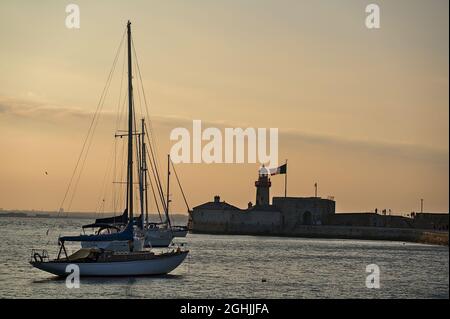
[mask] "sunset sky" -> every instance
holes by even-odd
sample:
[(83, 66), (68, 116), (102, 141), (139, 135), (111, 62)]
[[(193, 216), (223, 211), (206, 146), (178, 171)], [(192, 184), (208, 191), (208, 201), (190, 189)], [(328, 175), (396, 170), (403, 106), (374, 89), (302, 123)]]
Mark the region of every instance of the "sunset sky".
[[(420, 210), (420, 198), (424, 199), (425, 211), (448, 212), (449, 202), (449, 39), (449, 4), (447, 0), (413, 0), (377, 1), (381, 9), (381, 29), (367, 29), (365, 7), (373, 1), (348, 0), (270, 1), (259, 0), (123, 1), (22, 1), (2, 0), (0, 7), (0, 209), (58, 210), (128, 20), (132, 21), (133, 34), (162, 168), (172, 143), (168, 137), (172, 128), (185, 127), (192, 131), (192, 119), (202, 120), (205, 127), (279, 128), (279, 159), (288, 159), (288, 196), (312, 196), (317, 181), (320, 197), (335, 196), (337, 212), (357, 212), (390, 209), (397, 214)], [(259, 164), (177, 164), (177, 169), (191, 207), (210, 200), (217, 194), (224, 200), (242, 208), (255, 201), (255, 183)], [(120, 58), (87, 161), (70, 211), (93, 211), (97, 209), (106, 168), (114, 142), (114, 115), (117, 109), (122, 65)], [(68, 29), (65, 25), (65, 5), (77, 3), (81, 11), (81, 29)], [(271, 196), (283, 196), (284, 176), (273, 176)], [(185, 212), (184, 204), (173, 179), (173, 211)], [(112, 208), (111, 199), (105, 198), (106, 211)]]

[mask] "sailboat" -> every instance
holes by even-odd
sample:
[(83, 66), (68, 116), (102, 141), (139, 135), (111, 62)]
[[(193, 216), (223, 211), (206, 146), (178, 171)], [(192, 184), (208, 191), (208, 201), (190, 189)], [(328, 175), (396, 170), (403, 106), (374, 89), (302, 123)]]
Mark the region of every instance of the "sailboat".
[[(145, 151), (146, 145), (142, 137), (140, 146), (143, 151), (142, 166), (140, 170), (142, 175), (140, 180), (143, 185), (141, 189), (144, 202), (142, 206), (145, 210), (146, 217), (144, 222), (145, 238), (145, 247), (169, 247), (175, 237), (186, 237), (188, 230), (188, 226), (172, 225), (169, 215), (169, 206), (170, 200), (169, 196), (170, 186), (170, 176), (171, 172), (170, 168), (171, 160), (168, 154), (167, 181), (167, 197), (164, 203), (164, 207), (165, 219), (160, 222), (148, 222), (147, 193), (147, 175), (148, 170), (145, 155)], [(92, 228), (97, 229), (97, 234), (116, 232), (125, 227), (128, 221), (127, 212), (125, 211), (121, 216), (116, 216), (96, 219), (94, 223), (81, 226), (83, 229)], [(117, 243), (84, 242), (80, 245), (84, 248), (96, 247), (113, 249), (119, 251), (127, 248)], [(144, 137), (145, 133), (145, 129), (144, 120), (142, 120), (142, 130), (140, 134)], [(182, 192), (181, 183), (179, 185)]]
[[(140, 193), (142, 216), (145, 212), (145, 219), (136, 222), (143, 223), (143, 228), (145, 235), (145, 247), (167, 247), (171, 245), (174, 237), (186, 237), (188, 230), (188, 226), (172, 225), (169, 215), (170, 197), (170, 186), (171, 164), (176, 175), (178, 184), (189, 213), (190, 211), (184, 192), (179, 179), (169, 155), (167, 158), (167, 181), (166, 198), (164, 199), (160, 177), (156, 170), (156, 164), (154, 160), (153, 165), (154, 171), (152, 172), (155, 183), (160, 196), (160, 201), (164, 210), (164, 221), (161, 217), (161, 222), (149, 222), (148, 213), (148, 185), (148, 181), (147, 146), (145, 140), (147, 135), (145, 122), (142, 118), (141, 127), (141, 131), (134, 134), (139, 136), (138, 143), (141, 156), (139, 158), (139, 189)], [(124, 228), (129, 221), (126, 209), (122, 215), (104, 218), (97, 218), (94, 223), (81, 226), (83, 230), (90, 228), (95, 229), (96, 234), (109, 233), (114, 233)], [(82, 248), (91, 248), (95, 247), (105, 249), (107, 248), (112, 250), (121, 251), (126, 250), (127, 246), (122, 243), (110, 242), (87, 241), (81, 243)], [(116, 137), (122, 137), (124, 134), (116, 134)], [(154, 156), (153, 150), (149, 153)], [(155, 203), (158, 198), (155, 197)]]
[[(50, 259), (46, 251), (37, 252), (33, 249), (30, 264), (36, 268), (60, 276), (66, 276), (70, 273), (66, 272), (68, 264), (79, 266), (80, 276), (122, 276), (155, 275), (167, 274), (179, 266), (190, 252), (179, 247), (168, 251), (156, 253), (149, 249), (145, 248), (146, 232), (144, 225), (143, 207), (146, 199), (144, 190), (145, 184), (144, 178), (146, 170), (145, 163), (145, 153), (138, 147), (143, 147), (145, 151), (145, 144), (137, 145), (136, 154), (143, 156), (138, 162), (139, 182), (139, 191), (141, 207), (141, 216), (134, 219), (133, 194), (133, 174), (133, 139), (136, 134), (144, 134), (144, 129), (139, 133), (135, 132), (133, 125), (134, 120), (131, 49), (131, 21), (127, 22), (128, 56), (128, 124), (127, 141), (128, 147), (126, 193), (126, 209), (121, 217), (125, 227), (113, 227), (114, 223), (107, 222), (100, 225), (102, 231), (92, 235), (64, 236), (58, 238), (59, 250), (56, 259)], [(82, 248), (69, 256), (65, 247), (65, 242), (82, 242)]]
[[(146, 139), (149, 135), (146, 130), (146, 125), (144, 119), (142, 119), (141, 126), (141, 132), (135, 134), (139, 137), (138, 141), (140, 153), (139, 161), (139, 189), (140, 193), (142, 214), (145, 214), (145, 220), (141, 220), (145, 235), (145, 247), (169, 247), (175, 237), (186, 237), (188, 230), (188, 226), (174, 225), (173, 226), (169, 215), (170, 197), (170, 186), (171, 164), (186, 205), (189, 213), (190, 211), (186, 198), (179, 179), (169, 155), (167, 158), (167, 179), (166, 198), (164, 198), (161, 181), (154, 155), (154, 148), (149, 139), (149, 146), (147, 149)], [(95, 234), (113, 233), (119, 231), (125, 227), (129, 221), (126, 209), (122, 215), (104, 218), (97, 218), (94, 223), (88, 224), (82, 226), (83, 232), (87, 229), (94, 229)], [(155, 186), (156, 192), (159, 196), (159, 200), (156, 196), (152, 186), (155, 202), (160, 202), (164, 212), (164, 219), (162, 219), (158, 204), (158, 212), (160, 215), (160, 222), (150, 222), (148, 215), (148, 184), (148, 172), (151, 171)], [(121, 251), (128, 249), (123, 243), (111, 242), (81, 242), (81, 248), (92, 248), (94, 247)], [(147, 159), (149, 159), (152, 170), (148, 169)], [(116, 137), (122, 137), (124, 134), (116, 134)], [(150, 151), (147, 157), (148, 148)]]
[[(139, 190), (141, 209), (141, 216), (133, 221), (142, 226), (142, 230), (145, 237), (144, 246), (153, 248), (170, 246), (175, 235), (169, 217), (169, 195), (164, 203), (165, 213), (165, 220), (159, 223), (153, 222), (149, 222), (148, 217), (148, 204), (147, 169), (145, 136), (145, 124), (143, 119), (140, 134), (141, 138), (139, 139), (140, 143), (139, 148), (141, 150), (142, 156), (139, 161), (140, 162), (139, 177)], [(127, 210), (120, 216), (118, 216), (96, 219), (94, 223), (81, 226), (84, 229), (90, 228), (96, 229), (96, 235), (116, 233), (125, 228), (130, 220), (128, 216)], [(99, 248), (119, 251), (123, 251), (129, 249), (123, 242), (107, 241), (84, 241), (80, 243), (82, 248)], [(168, 176), (170, 175), (170, 156), (168, 156)], [(169, 183), (170, 179), (168, 177), (167, 185), (167, 194), (169, 194)], [(143, 217), (145, 214), (145, 220)]]
[[(167, 197), (164, 203), (165, 215), (165, 220), (158, 222), (148, 222), (147, 187), (147, 166), (145, 156), (145, 141), (140, 146), (144, 150), (142, 153), (144, 157), (141, 162), (142, 163), (140, 181), (143, 185), (140, 190), (143, 201), (141, 206), (145, 211), (146, 216), (145, 221), (141, 220), (136, 220), (136, 222), (143, 223), (143, 228), (145, 236), (145, 247), (169, 247), (175, 237), (185, 237), (188, 231), (187, 226), (172, 226), (169, 216), (169, 206), (170, 200), (169, 196), (170, 174), (170, 155), (168, 155), (168, 168), (167, 172), (168, 176), (167, 185)], [(121, 216), (118, 216), (96, 219), (94, 223), (81, 226), (83, 229), (90, 228), (97, 229), (96, 234), (116, 232), (124, 228), (128, 222), (128, 215), (126, 209)], [(81, 247), (86, 248), (90, 248), (95, 247), (120, 251), (128, 249), (123, 243), (109, 242), (86, 241), (81, 243)], [(142, 130), (140, 134), (145, 135), (145, 125), (142, 121)], [(140, 141), (144, 141), (143, 137)]]

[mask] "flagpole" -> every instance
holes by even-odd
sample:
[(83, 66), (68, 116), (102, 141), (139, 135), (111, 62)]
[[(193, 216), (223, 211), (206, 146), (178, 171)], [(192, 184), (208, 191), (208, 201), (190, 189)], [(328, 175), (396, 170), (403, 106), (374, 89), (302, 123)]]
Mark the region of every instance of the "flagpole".
[(287, 158), (285, 162), (286, 167), (285, 180), (285, 199), (287, 196)]

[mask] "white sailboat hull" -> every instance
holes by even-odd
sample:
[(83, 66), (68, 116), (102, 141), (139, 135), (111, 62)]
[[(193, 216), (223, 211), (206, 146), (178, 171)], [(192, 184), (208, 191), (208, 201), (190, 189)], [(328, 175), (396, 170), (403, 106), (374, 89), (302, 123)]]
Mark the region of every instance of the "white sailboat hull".
[(66, 272), (66, 266), (76, 264), (80, 270), (80, 276), (135, 276), (158, 275), (168, 274), (180, 265), (186, 257), (188, 253), (187, 251), (172, 255), (155, 259), (127, 261), (103, 262), (83, 262), (79, 263), (75, 262), (58, 262), (54, 261), (50, 262), (31, 262), (32, 266), (34, 267), (58, 276), (67, 276), (70, 272)]
[(173, 230), (173, 236), (176, 237), (186, 237), (188, 232), (188, 230)]
[(146, 232), (145, 237), (145, 247), (168, 247), (171, 243), (174, 237), (174, 235), (172, 231), (168, 229), (163, 229), (156, 228), (152, 229), (148, 229)]

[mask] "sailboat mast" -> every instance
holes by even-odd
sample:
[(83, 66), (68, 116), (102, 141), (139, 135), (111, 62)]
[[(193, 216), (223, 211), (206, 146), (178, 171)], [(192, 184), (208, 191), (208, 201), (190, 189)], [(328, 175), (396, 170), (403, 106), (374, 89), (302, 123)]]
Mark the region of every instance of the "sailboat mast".
[(140, 146), (140, 173), (139, 180), (140, 194), (141, 216), (141, 228), (144, 228), (144, 216), (145, 212), (144, 201), (144, 196), (145, 188), (144, 190), (145, 184), (144, 186), (145, 170), (145, 154), (144, 156), (145, 148), (145, 134), (144, 119), (141, 119), (141, 125)]
[(167, 195), (166, 203), (167, 201), (166, 208), (166, 221), (169, 225), (170, 223), (169, 216), (169, 212), (170, 194), (169, 196), (170, 188), (170, 154), (168, 154), (167, 179), (167, 192), (166, 197)]
[(132, 80), (132, 68), (131, 45), (131, 22), (128, 20), (127, 27), (128, 51), (128, 105), (128, 159), (127, 176), (128, 174), (127, 183), (127, 194), (128, 192), (127, 201), (128, 205), (127, 205), (129, 220), (131, 222), (133, 222), (133, 158), (132, 160), (133, 154), (133, 103)]
[(144, 120), (142, 120), (143, 130), (143, 143), (142, 148), (143, 148), (142, 152), (143, 172), (144, 179), (143, 183), (144, 187), (144, 197), (145, 217), (145, 222), (148, 227), (149, 220), (148, 217), (148, 206), (147, 179), (147, 174), (148, 168), (147, 170), (146, 155), (146, 151), (147, 153), (146, 146), (144, 137), (145, 131), (145, 125)]

